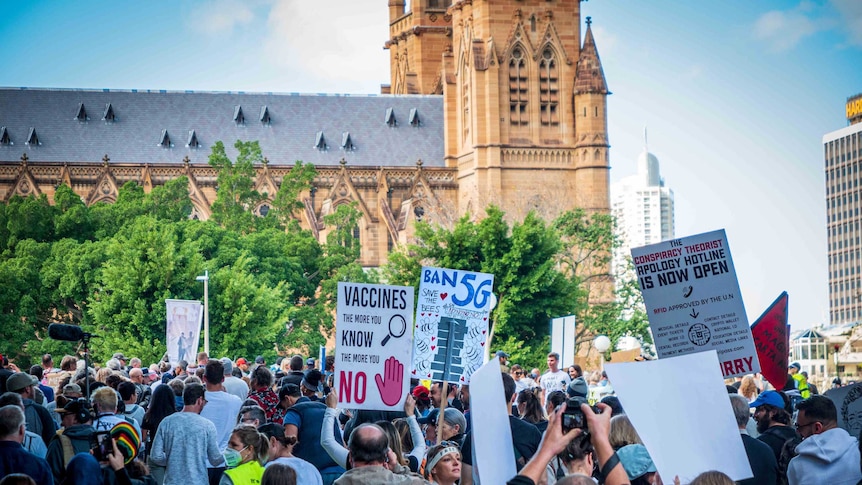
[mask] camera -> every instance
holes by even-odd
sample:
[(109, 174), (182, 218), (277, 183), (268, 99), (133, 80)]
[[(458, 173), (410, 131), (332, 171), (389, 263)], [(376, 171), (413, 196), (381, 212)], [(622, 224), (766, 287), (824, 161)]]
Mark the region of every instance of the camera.
[[(574, 429), (580, 429), (587, 430), (588, 428), (587, 422), (584, 414), (580, 406), (583, 403), (587, 403), (586, 399), (578, 397), (569, 397), (566, 402), (566, 409), (562, 416), (562, 427), (564, 432)], [(600, 413), (596, 406), (590, 406), (594, 413)]]
[(97, 431), (91, 437), (91, 449), (97, 461), (106, 461), (108, 457), (113, 451), (113, 447), (109, 431)]

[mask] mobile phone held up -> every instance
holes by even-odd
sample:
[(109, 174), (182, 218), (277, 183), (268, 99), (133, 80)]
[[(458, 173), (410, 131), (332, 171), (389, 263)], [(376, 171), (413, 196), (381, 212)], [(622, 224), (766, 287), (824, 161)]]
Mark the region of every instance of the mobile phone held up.
[(91, 449), (93, 454), (97, 461), (104, 461), (108, 460), (108, 456), (112, 453), (113, 448), (109, 431), (97, 431), (91, 437)]

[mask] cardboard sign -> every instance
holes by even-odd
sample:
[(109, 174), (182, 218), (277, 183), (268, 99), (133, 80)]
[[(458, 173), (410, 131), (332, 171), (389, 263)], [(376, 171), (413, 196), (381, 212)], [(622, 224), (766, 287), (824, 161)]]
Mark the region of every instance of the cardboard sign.
[(179, 361), (194, 362), (198, 351), (200, 336), (200, 332), (203, 316), (203, 307), (201, 302), (196, 300), (179, 300), (170, 299), (165, 300), (167, 314), (166, 339), (168, 358), (172, 366), (176, 366)]
[(718, 351), (722, 374), (725, 378), (759, 372), (760, 367), (724, 230), (710, 232), (632, 249), (633, 259), (658, 354), (662, 358), (712, 350)]
[[(753, 476), (722, 376), (718, 371), (718, 358), (715, 351), (707, 351), (661, 360), (604, 365), (605, 370), (626, 413), (642, 440), (662, 477), (679, 476), (681, 483), (689, 483), (700, 473), (710, 470), (719, 470), (738, 482)], [(656, 410), (660, 410), (661, 419)]]
[(503, 484), (517, 474), (514, 458), (515, 454), (512, 439), (511, 429), (508, 424), (509, 416), (503, 396), (505, 394), (501, 375), (499, 358), (495, 357), (475, 372), (472, 376), (470, 401), (472, 409), (481, 409), (482, 412), (470, 412), (473, 453), (474, 475), (478, 475), (484, 484)]
[(551, 351), (560, 355), (560, 368), (566, 369), (575, 363), (576, 344), (575, 337), (576, 318), (573, 314), (565, 317), (555, 318), (551, 320)]
[(755, 322), (751, 327), (752, 333), (761, 367), (761, 373), (774, 388), (780, 389), (784, 387), (788, 373), (788, 353), (789, 329), (787, 324), (788, 314), (788, 294), (784, 291)]
[(862, 430), (862, 382), (851, 385), (829, 390), (823, 394), (834, 402), (837, 409), (838, 419), (838, 425), (843, 428), (852, 436), (858, 436)]
[(410, 287), (339, 282), (337, 300), (335, 366), (335, 385), (338, 392), (339, 404), (351, 409), (380, 410), (401, 410), (409, 390), (409, 365), (412, 346), (412, 340), (414, 289)]
[(491, 308), (493, 275), (468, 271), (423, 267), (420, 278), (419, 300), (416, 311), (412, 376), (421, 379), (452, 382), (461, 384), (468, 383), (471, 374), (483, 364), (488, 333), (488, 319)]

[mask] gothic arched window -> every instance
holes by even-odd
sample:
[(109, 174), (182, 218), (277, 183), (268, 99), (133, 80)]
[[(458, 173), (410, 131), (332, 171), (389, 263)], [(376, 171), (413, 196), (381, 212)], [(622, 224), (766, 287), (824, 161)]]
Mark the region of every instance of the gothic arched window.
[(509, 71), (510, 120), (511, 124), (516, 125), (526, 125), (528, 121), (527, 105), (528, 97), (527, 90), (528, 74), (525, 57), (522, 48), (518, 46), (513, 49), (511, 55), (508, 65)]
[(553, 50), (548, 46), (543, 50), (539, 65), (540, 97), (540, 115), (541, 123), (545, 125), (554, 125), (559, 124), (559, 80), (556, 57)]

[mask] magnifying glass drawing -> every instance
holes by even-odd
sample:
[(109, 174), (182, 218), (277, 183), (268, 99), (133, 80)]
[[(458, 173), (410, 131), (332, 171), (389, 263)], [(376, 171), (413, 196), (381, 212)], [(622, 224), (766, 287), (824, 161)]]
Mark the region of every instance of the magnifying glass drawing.
[(404, 335), (407, 327), (406, 321), (402, 315), (396, 314), (391, 317), (389, 321), (389, 334), (385, 337), (381, 343), (381, 346), (385, 346), (387, 344), (391, 337), (399, 338)]

